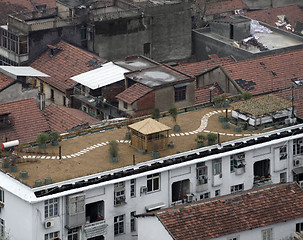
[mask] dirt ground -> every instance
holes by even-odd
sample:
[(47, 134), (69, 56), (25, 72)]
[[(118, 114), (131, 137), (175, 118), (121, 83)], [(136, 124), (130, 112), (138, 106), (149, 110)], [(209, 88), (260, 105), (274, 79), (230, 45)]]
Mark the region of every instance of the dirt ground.
[[(28, 178), (21, 181), (30, 186), (34, 186), (36, 180), (41, 179), (43, 182), (46, 177), (51, 177), (53, 182), (58, 182), (74, 178), (105, 171), (133, 164), (133, 156), (134, 154), (136, 163), (152, 160), (151, 153), (141, 154), (136, 151), (129, 143), (118, 143), (118, 163), (111, 163), (109, 155), (109, 145), (96, 148), (78, 157), (63, 159), (40, 159), (35, 162), (31, 162), (17, 163), (18, 171), (15, 173), (9, 173), (18, 178), (19, 178), (19, 171), (28, 171)], [(124, 140), (128, 128), (124, 127), (119, 129), (115, 129), (83, 136), (76, 137), (71, 139), (61, 141), (59, 144), (62, 150), (62, 156), (73, 154), (93, 145), (112, 140)], [(177, 124), (181, 126), (181, 132), (187, 132), (196, 130), (200, 126), (202, 117), (207, 113), (218, 109), (209, 108), (177, 115)], [(160, 157), (171, 155), (177, 153), (195, 149), (197, 144), (195, 141), (196, 135), (191, 135), (187, 136), (172, 137), (168, 140), (174, 142), (175, 147), (173, 148), (160, 151)], [(20, 153), (20, 156), (27, 155), (27, 156), (34, 155), (58, 156), (59, 146), (54, 146), (48, 145), (45, 150), (35, 148), (27, 149), (28, 153), (24, 151)], [(223, 129), (217, 118), (221, 115), (225, 116), (225, 113), (212, 115), (208, 121), (207, 130), (212, 131), (230, 133), (235, 133), (232, 128), (228, 129)], [(166, 117), (159, 120), (162, 123), (172, 128), (175, 124), (171, 117)], [(237, 138), (231, 136), (220, 136), (221, 143)], [(241, 134), (252, 133), (249, 131), (242, 131)], [(259, 133), (257, 131), (253, 133)]]

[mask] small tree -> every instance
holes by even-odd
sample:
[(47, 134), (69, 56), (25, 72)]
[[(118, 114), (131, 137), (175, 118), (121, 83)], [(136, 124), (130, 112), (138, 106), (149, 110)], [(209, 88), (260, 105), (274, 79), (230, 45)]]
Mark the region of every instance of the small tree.
[(155, 119), (159, 119), (160, 117), (160, 110), (157, 108), (155, 108), (152, 113), (152, 118)]
[(117, 141), (113, 140), (112, 139), (109, 143), (110, 148), (109, 149), (110, 157), (115, 158), (118, 156), (118, 146)]
[(170, 108), (169, 111), (170, 114), (174, 120), (175, 124), (177, 124), (176, 119), (177, 121), (177, 115), (178, 113), (176, 108), (174, 107), (172, 108)]
[(217, 137), (217, 134), (213, 133), (208, 133), (207, 138), (209, 146), (210, 145), (214, 144), (217, 139), (218, 135)]
[(253, 95), (249, 92), (243, 92), (241, 95), (242, 99), (245, 100), (249, 100), (252, 96)]
[(205, 135), (201, 134), (197, 134), (195, 141), (197, 142), (197, 148), (200, 148), (204, 146), (204, 140), (206, 140), (206, 139)]
[(53, 143), (51, 144), (55, 146), (59, 143), (58, 142), (60, 135), (58, 132), (54, 131), (49, 134), (49, 140)]
[(43, 132), (41, 133), (39, 133), (37, 137), (36, 142), (39, 144), (40, 148), (44, 148), (47, 146), (45, 145), (46, 143), (49, 139), (49, 135), (47, 133)]

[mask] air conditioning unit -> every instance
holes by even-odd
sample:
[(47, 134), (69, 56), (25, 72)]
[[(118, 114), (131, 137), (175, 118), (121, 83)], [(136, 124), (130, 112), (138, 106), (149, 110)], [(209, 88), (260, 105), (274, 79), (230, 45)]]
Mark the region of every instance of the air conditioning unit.
[(192, 194), (186, 194), (186, 202), (189, 203), (193, 202), (195, 199), (194, 198), (194, 194), (190, 193)]
[(299, 181), (299, 185), (302, 189), (303, 187), (303, 181)]
[(294, 166), (297, 167), (301, 165), (302, 163), (302, 159), (297, 158), (295, 159), (294, 160)]
[(203, 176), (199, 176), (198, 179), (200, 184), (204, 184), (207, 183), (207, 178), (206, 177), (202, 175)]
[(54, 226), (54, 220), (52, 219), (53, 220), (49, 220), (45, 221), (44, 225), (45, 229), (46, 229), (50, 228)]
[(147, 188), (146, 186), (141, 186), (140, 189), (140, 195), (144, 193), (145, 194), (146, 194), (148, 189)]

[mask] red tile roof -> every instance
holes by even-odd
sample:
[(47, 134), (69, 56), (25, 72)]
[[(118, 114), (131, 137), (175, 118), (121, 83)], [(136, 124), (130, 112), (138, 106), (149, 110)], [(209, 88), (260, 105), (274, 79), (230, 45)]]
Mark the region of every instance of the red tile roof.
[(38, 107), (34, 99), (32, 98), (28, 99), (0, 104), (0, 114), (10, 113), (9, 116), (11, 119), (12, 124), (10, 128), (0, 129), (0, 142), (4, 142), (6, 137), (8, 141), (18, 140), (22, 143), (30, 142), (36, 140), (38, 133), (49, 131), (50, 129), (48, 124)]
[(189, 75), (194, 76), (211, 69), (217, 66), (226, 64), (234, 62), (234, 59), (231, 57), (224, 57), (220, 58), (216, 55), (210, 55), (210, 60), (201, 61), (197, 62), (189, 63), (182, 63), (177, 66), (173, 67), (176, 69)]
[(126, 89), (115, 97), (129, 104), (131, 104), (139, 99), (148, 93), (152, 91), (152, 89), (144, 85), (139, 83), (135, 83), (130, 87)]
[(73, 76), (92, 70), (95, 66), (94, 61), (90, 62), (94, 57), (95, 61), (97, 58), (97, 64), (105, 61), (105, 60), (94, 54), (72, 45), (63, 41), (61, 41), (54, 46), (49, 46), (49, 48), (56, 49), (60, 49), (56, 55), (52, 56), (50, 55), (50, 51), (49, 49), (45, 52), (36, 60), (30, 66), (49, 75), (51, 77), (43, 78), (43, 82), (44, 81), (55, 88), (63, 92), (67, 89), (72, 87), (77, 83), (69, 78)]
[(202, 88), (196, 88), (195, 91), (195, 104), (208, 103), (210, 102), (210, 89), (208, 89), (212, 86), (216, 87), (214, 88), (216, 89), (212, 90), (212, 97), (216, 97), (215, 96), (225, 93), (223, 91), (217, 83), (214, 83), (216, 84), (206, 86)]
[(10, 77), (9, 77), (6, 75), (0, 72), (0, 90), (2, 89), (14, 81), (14, 79)]
[[(249, 12), (246, 12), (241, 15), (243, 15), (255, 20), (266, 23), (275, 27), (277, 27), (275, 23), (279, 20), (277, 16), (280, 15), (285, 15), (285, 16), (291, 25), (291, 29), (287, 31), (291, 31), (295, 26), (295, 22), (303, 22), (303, 10), (297, 5), (292, 5), (290, 6), (280, 7), (276, 8), (272, 8), (268, 9)], [(285, 27), (286, 25), (279, 27), (280, 28), (284, 30), (287, 30)]]
[(210, 15), (224, 13), (233, 12), (231, 11), (242, 9), (246, 9), (248, 8), (247, 5), (242, 2), (242, 0), (223, 0), (219, 1), (214, 1), (210, 3), (207, 3), (206, 10), (206, 15)]
[(51, 128), (51, 131), (56, 131), (60, 133), (64, 133), (73, 128), (79, 125), (87, 123), (92, 124), (100, 122), (101, 121), (97, 119), (80, 110), (57, 105), (56, 104), (52, 104), (46, 108), (43, 112), (44, 115)]
[(17, 13), (29, 11), (33, 11), (35, 10), (34, 5), (41, 5), (46, 4), (48, 8), (52, 8), (56, 6), (56, 0), (36, 0), (32, 1), (28, 0), (0, 0), (0, 24), (3, 25), (7, 23), (7, 16), (11, 14), (15, 14)]
[(209, 199), (194, 203), (175, 207), (153, 213), (160, 221), (175, 240), (198, 240), (211, 239), (239, 232), (262, 227), (303, 217), (303, 210), (302, 206), (303, 196), (303, 190), (295, 183), (289, 183), (285, 184), (278, 184), (254, 189), (240, 193)]

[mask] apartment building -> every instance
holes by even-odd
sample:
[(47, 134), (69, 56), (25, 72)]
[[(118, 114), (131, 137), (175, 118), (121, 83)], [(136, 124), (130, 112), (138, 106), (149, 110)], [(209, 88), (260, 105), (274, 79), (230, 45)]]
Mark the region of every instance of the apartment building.
[[(12, 239), (38, 240), (43, 239), (81, 239), (85, 240), (114, 239), (137, 239), (138, 229), (136, 215), (176, 205), (238, 192), (274, 183), (299, 181), (303, 180), (303, 124), (292, 126), (230, 141), (219, 144), (175, 154), (152, 160), (130, 164), (116, 163), (109, 165), (105, 160), (107, 155), (95, 154), (94, 174), (86, 174), (89, 167), (89, 158), (85, 158), (85, 153), (97, 151), (106, 143), (98, 143), (77, 153), (65, 156), (60, 159), (56, 157), (42, 157), (37, 161), (30, 161), (17, 164), (20, 169), (27, 169), (27, 173), (23, 171), (18, 175), (1, 170), (0, 174), (0, 219), (1, 227), (0, 236), (8, 236)], [(39, 186), (30, 182), (30, 176), (38, 173), (47, 185)], [(52, 184), (49, 178), (55, 172), (61, 173), (61, 178)], [(64, 144), (75, 144), (72, 139), (64, 140)], [(90, 141), (86, 138), (93, 135), (83, 136), (82, 142)], [(77, 171), (77, 167), (82, 170), (76, 174), (70, 175)], [(21, 175), (28, 174), (28, 181)], [(99, 135), (102, 140), (102, 133), (95, 133)], [(142, 155), (136, 160), (146, 157)], [(80, 161), (81, 155), (85, 161)]]

